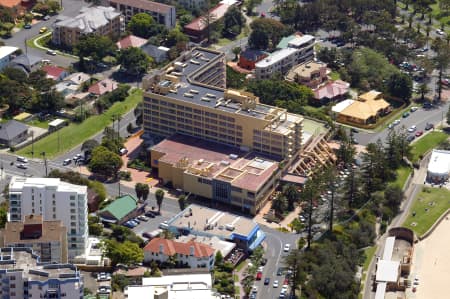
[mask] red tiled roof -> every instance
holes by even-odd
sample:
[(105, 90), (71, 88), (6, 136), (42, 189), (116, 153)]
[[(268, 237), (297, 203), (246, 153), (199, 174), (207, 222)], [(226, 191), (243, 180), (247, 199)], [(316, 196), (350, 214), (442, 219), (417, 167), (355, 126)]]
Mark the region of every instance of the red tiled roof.
[(350, 84), (344, 81), (339, 80), (335, 80), (337, 81), (329, 82), (325, 85), (314, 90), (314, 98), (319, 100), (325, 98), (332, 99), (338, 96), (341, 96), (348, 92)]
[[(212, 8), (209, 12), (210, 15), (213, 16), (213, 21), (220, 20), (225, 14), (230, 6), (231, 5), (221, 3), (216, 6), (216, 7)], [(185, 29), (195, 30), (200, 31), (204, 30), (206, 27), (206, 23), (203, 16), (202, 16), (195, 19), (190, 23), (184, 26)]]
[(146, 44), (147, 42), (147, 40), (143, 38), (138, 37), (133, 35), (130, 35), (126, 37), (117, 42), (116, 44), (119, 50), (120, 49), (126, 49), (130, 47), (134, 47), (138, 48)]
[(66, 71), (65, 69), (55, 66), (47, 65), (42, 67), (43, 68), (41, 69), (47, 73), (47, 77), (57, 80), (61, 74)]
[(124, 5), (142, 9), (154, 12), (156, 12), (164, 14), (168, 13), (173, 6), (168, 5), (160, 3), (144, 0), (110, 0), (109, 2), (111, 3)]
[(190, 241), (186, 243), (176, 242), (172, 240), (165, 239), (159, 238), (154, 238), (144, 247), (144, 251), (147, 251), (156, 253), (160, 253), (160, 245), (163, 245), (163, 254), (167, 256), (172, 256), (176, 254), (190, 255), (190, 246), (194, 247), (194, 256), (198, 258), (208, 257), (214, 254), (214, 249), (210, 246), (193, 241)]
[(20, 5), (21, 4), (21, 0), (0, 0), (0, 6), (8, 7), (9, 8), (13, 8)]
[(104, 79), (90, 86), (88, 92), (92, 94), (98, 95), (102, 95), (108, 92), (110, 92), (114, 90), (118, 87), (118, 83), (117, 82), (110, 79)]

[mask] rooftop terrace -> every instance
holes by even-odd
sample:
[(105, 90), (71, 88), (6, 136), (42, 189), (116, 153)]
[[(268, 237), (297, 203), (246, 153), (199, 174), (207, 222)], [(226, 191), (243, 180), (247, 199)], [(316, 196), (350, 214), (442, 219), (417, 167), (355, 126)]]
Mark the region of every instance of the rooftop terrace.
[(179, 134), (178, 134), (164, 140), (152, 148), (152, 150), (166, 154), (158, 160), (181, 168), (185, 168), (187, 172), (203, 177), (210, 178), (215, 178), (220, 180), (229, 182), (236, 187), (256, 192), (278, 168), (278, 161), (272, 159), (263, 155), (252, 152), (244, 152), (235, 147), (228, 146)]
[(258, 226), (251, 219), (221, 211), (193, 204), (171, 219), (168, 223), (168, 225), (180, 228), (190, 228), (191, 231), (206, 231), (212, 235), (220, 236), (227, 239), (232, 239), (232, 234), (237, 234), (243, 236), (248, 236)]

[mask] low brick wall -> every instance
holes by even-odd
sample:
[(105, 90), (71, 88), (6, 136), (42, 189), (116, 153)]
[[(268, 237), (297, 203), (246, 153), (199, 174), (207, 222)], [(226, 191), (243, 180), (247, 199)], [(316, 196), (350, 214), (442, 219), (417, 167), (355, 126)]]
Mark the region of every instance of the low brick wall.
[(426, 238), (431, 234), (444, 218), (446, 218), (450, 213), (450, 208), (445, 211), (437, 220), (430, 228), (429, 230), (422, 235), (418, 237), (420, 241), (424, 240)]

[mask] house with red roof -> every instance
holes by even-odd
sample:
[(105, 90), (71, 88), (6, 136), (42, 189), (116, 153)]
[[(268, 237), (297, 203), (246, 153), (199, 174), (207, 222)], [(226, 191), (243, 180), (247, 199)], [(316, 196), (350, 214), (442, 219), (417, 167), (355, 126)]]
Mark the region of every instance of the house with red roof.
[(17, 16), (23, 14), (25, 10), (25, 7), (26, 1), (23, 1), (24, 3), (23, 2), (22, 4), (22, 0), (0, 0), (0, 6), (5, 7), (10, 9), (14, 16)]
[(57, 66), (49, 65), (45, 65), (47, 66), (43, 66), (42, 69), (47, 74), (47, 78), (52, 79), (59, 82), (60, 81), (61, 81), (69, 75), (69, 72), (65, 69)]
[[(206, 39), (208, 32), (208, 25), (205, 21), (205, 16), (200, 16), (192, 21), (192, 22), (184, 26), (184, 31), (189, 37), (193, 42), (200, 42)], [(209, 25), (222, 19), (230, 7), (230, 5), (224, 3), (220, 3), (213, 8), (207, 13), (211, 16)]]
[(143, 46), (147, 43), (147, 39), (142, 38), (134, 35), (128, 35), (128, 36), (120, 40), (116, 43), (118, 49), (126, 49), (132, 47), (134, 47), (139, 48)]
[(92, 95), (96, 96), (100, 96), (109, 92), (111, 92), (118, 88), (118, 84), (116, 81), (106, 78), (94, 84), (89, 87), (88, 92)]
[(144, 248), (144, 262), (149, 263), (153, 261), (160, 263), (163, 263), (168, 261), (170, 257), (175, 257), (176, 262), (180, 265), (188, 266), (191, 268), (207, 268), (208, 270), (212, 270), (214, 266), (215, 254), (215, 250), (210, 246), (193, 241), (192, 240), (186, 243), (179, 242), (172, 240), (160, 238), (153, 238)]

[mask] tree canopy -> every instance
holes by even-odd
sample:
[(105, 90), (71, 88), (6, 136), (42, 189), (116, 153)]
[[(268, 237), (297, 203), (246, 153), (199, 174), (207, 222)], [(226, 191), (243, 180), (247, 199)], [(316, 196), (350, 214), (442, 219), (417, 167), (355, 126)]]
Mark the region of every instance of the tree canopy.
[(116, 265), (120, 263), (127, 265), (132, 265), (143, 262), (144, 255), (142, 250), (137, 243), (131, 242), (129, 241), (119, 242), (113, 239), (106, 239), (102, 242), (104, 242), (105, 255), (111, 259), (112, 265)]
[(128, 73), (134, 75), (141, 75), (147, 72), (153, 61), (154, 60), (145, 53), (144, 53), (142, 49), (134, 47), (130, 47), (121, 51), (118, 58), (118, 63), (120, 63), (122, 68)]
[(95, 61), (99, 61), (108, 55), (114, 53), (116, 49), (116, 46), (108, 36), (102, 36), (91, 34), (87, 35), (81, 35), (78, 42), (74, 47), (74, 51), (76, 55), (80, 56), (80, 60), (85, 58), (90, 57)]
[(165, 30), (164, 26), (156, 22), (153, 17), (146, 13), (138, 13), (133, 16), (127, 26), (128, 30), (132, 32), (135, 35), (144, 38), (148, 38), (157, 35)]
[(92, 156), (90, 161), (88, 165), (89, 170), (94, 173), (100, 175), (107, 177), (115, 177), (123, 164), (121, 157), (117, 154), (109, 150), (103, 146), (97, 146), (92, 152)]

